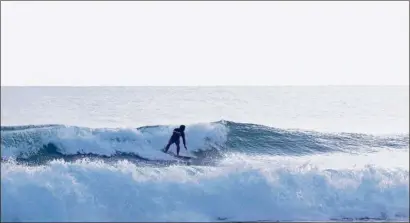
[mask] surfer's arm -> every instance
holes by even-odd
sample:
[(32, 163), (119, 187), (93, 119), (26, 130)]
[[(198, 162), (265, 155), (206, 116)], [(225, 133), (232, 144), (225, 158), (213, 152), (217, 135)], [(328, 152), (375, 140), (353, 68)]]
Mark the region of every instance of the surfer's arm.
[(185, 134), (183, 131), (181, 135), (182, 137), (184, 146), (186, 149), (186, 145)]

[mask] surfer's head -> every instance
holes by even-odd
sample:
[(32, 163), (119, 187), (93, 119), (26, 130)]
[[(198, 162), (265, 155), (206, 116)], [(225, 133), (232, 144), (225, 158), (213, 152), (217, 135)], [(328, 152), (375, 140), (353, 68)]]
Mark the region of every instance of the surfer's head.
[(183, 132), (185, 129), (185, 125), (181, 125), (180, 128)]

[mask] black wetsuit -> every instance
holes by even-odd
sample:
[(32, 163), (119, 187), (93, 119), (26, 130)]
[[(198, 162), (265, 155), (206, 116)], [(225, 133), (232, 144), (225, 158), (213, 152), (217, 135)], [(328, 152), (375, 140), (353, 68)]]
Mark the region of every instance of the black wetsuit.
[(179, 138), (182, 137), (183, 141), (183, 144), (186, 145), (185, 140), (185, 136), (184, 131), (179, 128), (175, 128), (173, 131), (173, 133), (166, 147), (165, 146), (165, 151), (166, 153), (169, 149), (170, 145), (173, 145), (171, 144), (175, 143), (177, 147), (177, 155), (179, 155), (180, 147), (180, 142)]

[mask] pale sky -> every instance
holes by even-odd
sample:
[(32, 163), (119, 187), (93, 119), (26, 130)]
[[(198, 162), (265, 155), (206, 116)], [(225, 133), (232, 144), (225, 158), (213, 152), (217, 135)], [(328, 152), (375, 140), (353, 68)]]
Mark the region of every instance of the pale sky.
[(113, 85), (313, 85), (378, 84), (409, 85), (409, 2), (329, 2), (250, 2), (140, 2), (136, 1), (106, 2), (55, 1), (51, 2), (5, 2), (1, 1), (1, 85), (67, 85), (71, 86), (86, 85), (90, 86)]

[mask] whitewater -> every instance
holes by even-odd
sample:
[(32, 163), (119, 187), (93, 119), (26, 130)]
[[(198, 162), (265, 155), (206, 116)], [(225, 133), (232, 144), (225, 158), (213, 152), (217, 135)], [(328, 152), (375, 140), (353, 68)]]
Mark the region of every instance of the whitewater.
[[(1, 220), (14, 222), (33, 221), (217, 221), (223, 222), (261, 221), (409, 221), (409, 176), (408, 87), (347, 87), (340, 87), (75, 87), (1, 87)], [(177, 158), (161, 152), (174, 128), (185, 123), (188, 152), (181, 148), (183, 154), (191, 154), (196, 157), (190, 160)]]

